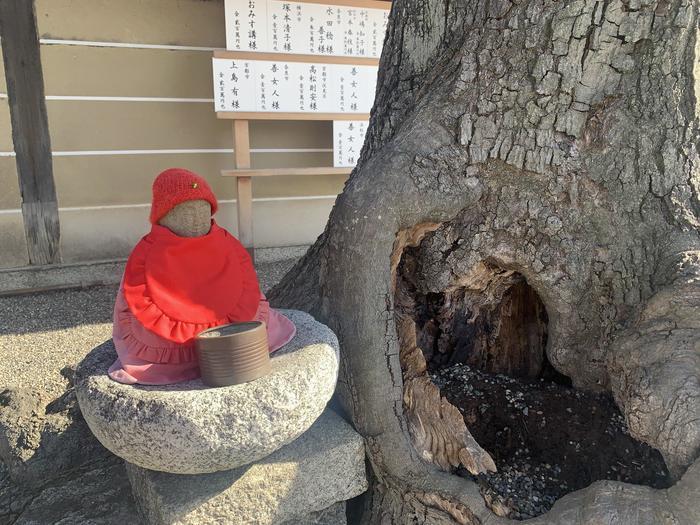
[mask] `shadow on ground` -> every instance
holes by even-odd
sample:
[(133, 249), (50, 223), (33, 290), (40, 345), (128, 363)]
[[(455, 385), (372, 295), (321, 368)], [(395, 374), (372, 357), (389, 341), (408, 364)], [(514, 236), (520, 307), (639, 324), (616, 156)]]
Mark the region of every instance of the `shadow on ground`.
[(113, 305), (117, 290), (117, 285), (81, 289), (46, 292), (0, 298), (0, 335), (18, 335), (36, 332), (44, 332), (65, 329), (85, 325), (91, 325), (111, 322)]

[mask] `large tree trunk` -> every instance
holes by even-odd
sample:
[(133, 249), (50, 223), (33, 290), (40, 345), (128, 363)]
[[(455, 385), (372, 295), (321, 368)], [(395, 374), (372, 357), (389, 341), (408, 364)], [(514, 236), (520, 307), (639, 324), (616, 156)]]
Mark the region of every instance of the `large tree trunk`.
[(522, 275), (542, 300), (548, 315), (547, 358), (579, 388), (612, 391), (634, 436), (660, 450), (677, 480), (700, 454), (700, 290), (698, 86), (693, 73), (698, 64), (697, 0), (450, 1), (395, 0), (381, 62), (376, 101), (361, 159), (337, 201), (324, 233), (273, 293), (275, 304), (307, 310), (337, 331), (342, 349), (340, 396), (357, 429), (365, 436), (374, 477), (365, 518), (372, 523), (473, 523), (494, 520), (474, 484), (446, 472), (460, 462), (474, 473), (493, 468), (492, 460), (442, 402), (437, 388), (428, 381), (413, 322), (402, 313), (405, 299), (396, 286), (396, 269), (407, 246), (421, 250), (420, 274), (427, 292), (442, 293), (464, 288), (482, 292), (503, 276)]

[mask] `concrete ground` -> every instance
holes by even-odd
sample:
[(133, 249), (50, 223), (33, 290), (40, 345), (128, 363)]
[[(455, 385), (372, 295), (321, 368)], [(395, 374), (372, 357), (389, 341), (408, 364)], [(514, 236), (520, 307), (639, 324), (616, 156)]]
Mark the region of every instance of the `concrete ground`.
[[(67, 366), (73, 367), (93, 348), (111, 337), (113, 306), (117, 285), (107, 285), (81, 289), (56, 291), (5, 297), (0, 297), (0, 392), (7, 388), (26, 387), (53, 395), (60, 395), (68, 385), (60, 370)], [(256, 251), (256, 266), (263, 292), (268, 291), (293, 265), (305, 251), (306, 247), (260, 249)]]

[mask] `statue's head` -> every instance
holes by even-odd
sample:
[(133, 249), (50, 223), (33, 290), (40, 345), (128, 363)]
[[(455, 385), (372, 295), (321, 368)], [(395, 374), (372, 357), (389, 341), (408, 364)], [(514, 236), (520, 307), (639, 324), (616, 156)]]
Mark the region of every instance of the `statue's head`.
[(218, 205), (216, 198), (207, 182), (203, 178), (188, 170), (179, 168), (171, 168), (164, 171), (157, 176), (153, 184), (153, 197), (150, 218), (151, 224), (158, 224), (168, 228), (177, 235), (185, 237), (194, 237), (204, 235), (210, 231), (212, 215), (217, 211)]

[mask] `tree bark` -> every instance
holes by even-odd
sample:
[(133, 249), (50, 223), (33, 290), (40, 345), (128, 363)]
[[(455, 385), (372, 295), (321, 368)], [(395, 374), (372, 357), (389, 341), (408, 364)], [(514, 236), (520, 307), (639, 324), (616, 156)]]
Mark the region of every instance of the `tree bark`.
[[(277, 305), (308, 310), (338, 333), (342, 348), (339, 396), (359, 432), (366, 438), (374, 480), (365, 518), (370, 523), (475, 523), (497, 519), (486, 507), (474, 484), (445, 472), (417, 445), (408, 386), (416, 374), (396, 310), (395, 267), (405, 245), (421, 246), (423, 278), (433, 292), (445, 292), (473, 279), (483, 264), (520, 273), (541, 298), (548, 313), (547, 357), (580, 388), (612, 391), (634, 436), (658, 448), (677, 479), (700, 454), (700, 319), (699, 158), (698, 94), (698, 3), (690, 0), (459, 1), (395, 0), (380, 65), (376, 99), (361, 159), (337, 200), (323, 235), (270, 295)], [(474, 448), (470, 454), (476, 471), (487, 469), (488, 460)], [(454, 446), (466, 447), (470, 434)], [(548, 522), (558, 522), (553, 510)]]

